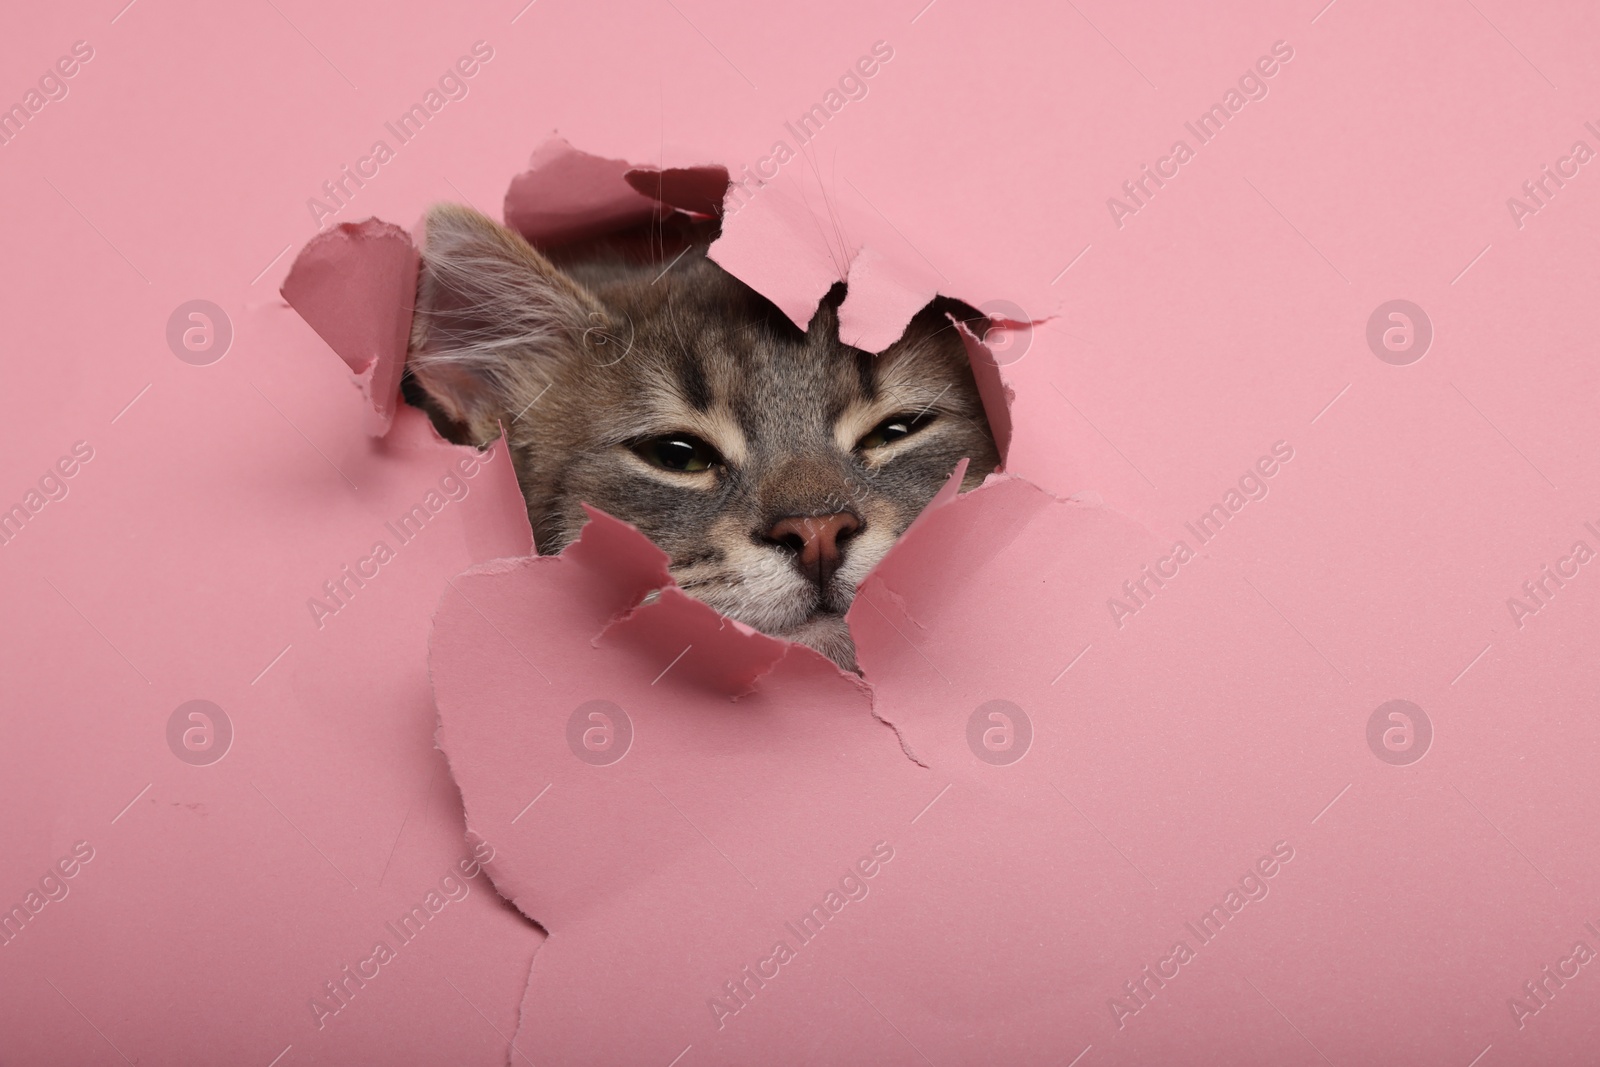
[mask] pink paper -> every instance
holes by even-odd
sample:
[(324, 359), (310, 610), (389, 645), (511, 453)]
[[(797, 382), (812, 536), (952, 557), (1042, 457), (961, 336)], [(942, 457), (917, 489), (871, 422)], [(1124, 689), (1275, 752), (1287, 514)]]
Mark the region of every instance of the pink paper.
[(411, 323), (410, 307), (415, 295), (419, 257), (406, 232), (392, 225), (370, 219), (360, 224), (345, 223), (317, 236), (301, 251), (281, 289), (286, 299), (351, 368), (373, 412), (368, 431), (376, 436), (388, 431), (396, 409)]
[[(215, 8), (141, 3), (29, 9), (0, 44), (0, 190), (12, 206), (1, 289), (13, 404), (0, 429), (1, 908), (24, 910), (0, 938), (0, 1060), (26, 1064), (1001, 1063), (1588, 1064), (1599, 1035), (1600, 867), (1593, 841), (1599, 485), (1595, 406), (1595, 15), (1577, 4), (1207, 6), (882, 4), (432, 7), (368, 3)], [(931, 509), (864, 586), (851, 616), (865, 677), (727, 622), (669, 587), (652, 546), (604, 516), (562, 557), (535, 557), (509, 462), (446, 444), (396, 394), (415, 251), (403, 232), (436, 200), (471, 203), (546, 244), (709, 208), (728, 182), (714, 257), (802, 323), (840, 280), (845, 340), (877, 352), (934, 292), (964, 300), (999, 324), (972, 354), (1006, 472)]]
[(537, 245), (558, 243), (646, 221), (657, 213), (658, 202), (621, 181), (630, 168), (624, 161), (602, 159), (576, 150), (560, 138), (551, 138), (533, 154), (528, 170), (513, 180), (505, 199), (504, 222)]

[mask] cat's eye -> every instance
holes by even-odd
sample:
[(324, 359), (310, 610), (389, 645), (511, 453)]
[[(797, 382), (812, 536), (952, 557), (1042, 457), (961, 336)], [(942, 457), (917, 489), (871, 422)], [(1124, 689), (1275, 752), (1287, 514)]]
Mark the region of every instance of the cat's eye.
[(697, 437), (686, 434), (670, 434), (646, 439), (634, 445), (632, 450), (644, 460), (661, 469), (682, 472), (701, 472), (723, 464), (722, 456), (710, 445)]
[(857, 450), (868, 450), (881, 448), (910, 436), (923, 428), (932, 421), (933, 416), (928, 414), (902, 414), (886, 419), (862, 437), (856, 446)]

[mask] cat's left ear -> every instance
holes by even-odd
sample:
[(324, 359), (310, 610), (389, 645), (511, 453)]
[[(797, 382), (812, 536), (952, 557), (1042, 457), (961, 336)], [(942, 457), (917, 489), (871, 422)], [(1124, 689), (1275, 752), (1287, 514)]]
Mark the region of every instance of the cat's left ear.
[(570, 279), (516, 233), (469, 207), (438, 203), (425, 215), (422, 257), (408, 356), (408, 372), (448, 419), (465, 429), (473, 444), (483, 444), (497, 435), (497, 422), (519, 411), (554, 381), (561, 365), (581, 351), (586, 331), (606, 320), (603, 306), (592, 294)]

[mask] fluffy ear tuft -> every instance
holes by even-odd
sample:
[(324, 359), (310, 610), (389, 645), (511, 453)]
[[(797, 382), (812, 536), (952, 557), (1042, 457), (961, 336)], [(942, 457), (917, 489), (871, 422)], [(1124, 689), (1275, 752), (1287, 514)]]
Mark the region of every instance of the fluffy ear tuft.
[(516, 414), (554, 381), (562, 363), (579, 354), (585, 330), (607, 321), (600, 301), (561, 272), (516, 233), (468, 207), (440, 203), (425, 215), (421, 263), (407, 369), (442, 415), (465, 430), (472, 443), (482, 444), (496, 436), (496, 421)]

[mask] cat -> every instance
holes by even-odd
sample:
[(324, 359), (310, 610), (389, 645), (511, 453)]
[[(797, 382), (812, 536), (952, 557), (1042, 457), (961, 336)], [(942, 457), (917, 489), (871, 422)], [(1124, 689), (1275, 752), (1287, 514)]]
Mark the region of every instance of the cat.
[(840, 342), (837, 314), (846, 286), (835, 283), (803, 332), (767, 299), (706, 257), (706, 228), (655, 229), (651, 244), (683, 243), (681, 258), (662, 269), (666, 256), (631, 256), (615, 242), (538, 252), (522, 236), (468, 207), (437, 203), (426, 215), (405, 389), (450, 440), (482, 446), (504, 432), (540, 554), (557, 553), (580, 535), (584, 502), (637, 527), (670, 557), (669, 572), (682, 591), (756, 630), (809, 646), (848, 670), (857, 671), (856, 653), (844, 617), (859, 584), (966, 457), (965, 490), (979, 484), (1001, 461), (953, 315), (981, 335), (989, 321), (966, 304), (940, 296), (915, 316), (897, 342), (878, 356)]

